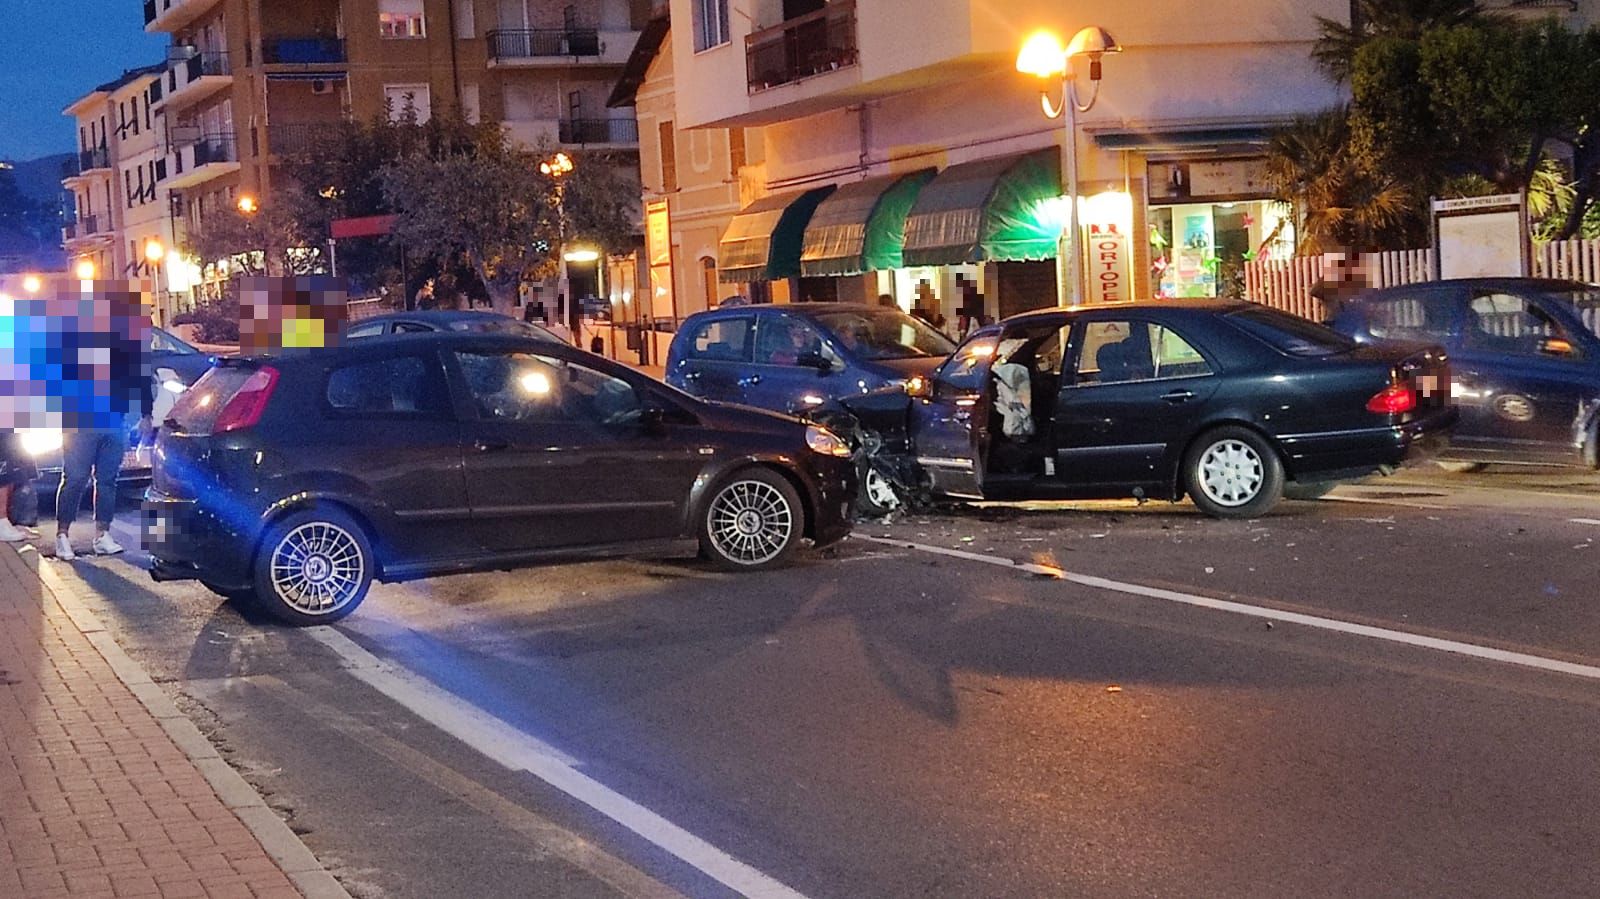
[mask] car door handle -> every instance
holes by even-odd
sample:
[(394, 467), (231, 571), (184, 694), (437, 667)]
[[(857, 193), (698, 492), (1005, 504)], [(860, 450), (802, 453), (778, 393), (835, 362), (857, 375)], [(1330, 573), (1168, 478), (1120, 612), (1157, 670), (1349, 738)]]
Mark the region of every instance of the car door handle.
[(1185, 390), (1176, 390), (1164, 394), (1161, 398), (1167, 403), (1176, 405), (1185, 403), (1194, 398), (1195, 394), (1191, 391)]
[(759, 384), (762, 379), (760, 375), (752, 375), (739, 379), (738, 382), (739, 386), (751, 386)]
[(510, 445), (509, 442), (499, 441), (478, 440), (474, 442), (474, 449), (478, 452), (482, 453), (502, 451), (508, 449)]

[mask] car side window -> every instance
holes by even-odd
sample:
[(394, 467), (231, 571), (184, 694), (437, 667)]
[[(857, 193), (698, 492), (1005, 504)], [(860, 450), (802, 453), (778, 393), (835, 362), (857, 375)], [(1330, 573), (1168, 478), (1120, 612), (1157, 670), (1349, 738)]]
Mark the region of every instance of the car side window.
[(1077, 366), (1077, 384), (1108, 384), (1168, 378), (1201, 376), (1211, 374), (1212, 368), (1194, 346), (1175, 331), (1161, 325), (1136, 321), (1097, 321), (1084, 324)]
[(1455, 295), (1447, 291), (1418, 291), (1414, 293), (1391, 294), (1366, 305), (1367, 329), (1374, 337), (1385, 339), (1443, 342), (1449, 338), (1453, 329)]
[(805, 322), (782, 315), (770, 315), (762, 318), (757, 327), (754, 360), (756, 364), (788, 366), (813, 366), (824, 359), (832, 363), (836, 358), (816, 330)]
[(450, 406), (438, 362), (419, 356), (404, 356), (354, 363), (333, 369), (328, 376), (326, 398), (329, 407), (337, 414), (360, 417), (410, 416), (439, 417), (448, 415)]
[(396, 322), (393, 327), (393, 332), (397, 334), (416, 333), (424, 333), (433, 330), (425, 325), (419, 323), (409, 322)]
[(459, 352), (455, 353), (478, 416), (483, 420), (510, 421), (547, 424), (583, 424), (613, 426), (638, 421), (643, 407), (637, 391), (626, 381), (568, 360), (527, 353)]
[(934, 379), (950, 392), (976, 392), (983, 388), (983, 375), (996, 352), (999, 342), (999, 334), (987, 334), (971, 338), (959, 346), (955, 352), (937, 371)]
[(360, 325), (353, 327), (347, 331), (345, 335), (346, 339), (356, 339), (377, 336), (381, 335), (383, 330), (383, 323), (374, 324)]
[(1568, 340), (1568, 335), (1551, 316), (1522, 296), (1498, 292), (1481, 292), (1473, 296), (1470, 305), (1469, 325), (1464, 336), (1464, 344), (1471, 349), (1516, 355), (1539, 356), (1550, 339)]
[(691, 358), (705, 361), (746, 362), (750, 360), (754, 327), (753, 319), (749, 317), (719, 319), (700, 324), (690, 336), (687, 355)]

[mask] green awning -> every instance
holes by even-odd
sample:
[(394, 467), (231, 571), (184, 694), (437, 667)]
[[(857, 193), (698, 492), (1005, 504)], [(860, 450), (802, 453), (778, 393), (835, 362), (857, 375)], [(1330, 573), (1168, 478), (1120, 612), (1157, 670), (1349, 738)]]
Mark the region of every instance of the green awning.
[(932, 168), (907, 174), (883, 176), (843, 185), (819, 204), (806, 229), (801, 256), (801, 273), (806, 276), (840, 276), (901, 267), (906, 219), (921, 189), (935, 175)]
[(831, 185), (799, 193), (773, 194), (757, 200), (735, 215), (720, 242), (718, 270), (720, 281), (734, 283), (782, 279), (800, 275), (800, 254), (805, 230), (818, 204), (836, 189)]
[(1061, 229), (1059, 154), (1054, 148), (1021, 156), (995, 158), (954, 165), (941, 172), (923, 187), (906, 222), (903, 264), (907, 266), (963, 264), (987, 261), (1037, 261), (1055, 258)]

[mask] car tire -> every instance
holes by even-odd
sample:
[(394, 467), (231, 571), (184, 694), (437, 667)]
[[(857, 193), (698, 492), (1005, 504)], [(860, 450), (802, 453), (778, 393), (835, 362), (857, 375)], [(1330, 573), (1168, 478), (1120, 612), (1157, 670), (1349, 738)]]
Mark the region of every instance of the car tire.
[(881, 518), (903, 507), (905, 503), (889, 474), (888, 467), (877, 460), (869, 460), (864, 467), (855, 509), (859, 515), (872, 518)]
[(806, 525), (804, 508), (796, 491), (784, 477), (769, 469), (748, 468), (737, 471), (723, 480), (710, 492), (699, 513), (698, 536), (702, 551), (717, 567), (732, 571), (754, 571), (782, 566), (800, 545)]
[(1320, 499), (1337, 486), (1337, 482), (1330, 481), (1318, 482), (1291, 482), (1284, 483), (1282, 494), (1285, 499), (1300, 501), (1315, 501)]
[(1486, 467), (1486, 463), (1438, 460), (1434, 460), (1434, 464), (1446, 472), (1454, 474), (1464, 474), (1482, 471)]
[(320, 507), (291, 514), (269, 525), (254, 562), (255, 600), (257, 608), (280, 621), (299, 627), (336, 622), (353, 612), (365, 598), (373, 580), (374, 558), (370, 542), (362, 526), (338, 508)]
[(1218, 518), (1245, 519), (1259, 517), (1275, 506), (1283, 494), (1284, 471), (1277, 453), (1267, 440), (1252, 430), (1238, 426), (1225, 426), (1203, 433), (1191, 446), (1184, 460), (1184, 484), (1196, 506), (1209, 516)]

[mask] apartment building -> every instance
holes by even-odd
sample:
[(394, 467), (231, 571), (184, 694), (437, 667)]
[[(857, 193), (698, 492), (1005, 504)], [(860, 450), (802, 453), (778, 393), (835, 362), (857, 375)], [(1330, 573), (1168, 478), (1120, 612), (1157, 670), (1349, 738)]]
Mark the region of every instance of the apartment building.
[(97, 277), (147, 277), (149, 268), (138, 265), (144, 258), (139, 239), (163, 235), (151, 222), (165, 219), (165, 193), (156, 187), (162, 177), (154, 115), (147, 101), (147, 91), (164, 67), (155, 65), (130, 71), (119, 78), (99, 86), (71, 104), (63, 113), (74, 118), (77, 126), (76, 154), (63, 171), (63, 186), (73, 196), (74, 222), (64, 228), (64, 244), (72, 265), (86, 261), (93, 264)]
[[(209, 217), (249, 196), (262, 206), (271, 202), (273, 164), (334, 121), (414, 114), (422, 122), (438, 112), (503, 123), (513, 137), (529, 146), (637, 152), (638, 138), (631, 111), (604, 105), (650, 11), (646, 0), (327, 0), (142, 0), (146, 31), (172, 35), (166, 62), (137, 76), (97, 89), (67, 110), (80, 120), (80, 170), (68, 181), (80, 201), (80, 225), (69, 237), (79, 254), (101, 254), (118, 270), (140, 257), (147, 234), (182, 248)], [(113, 148), (121, 136), (137, 137), (139, 164), (131, 182), (141, 201), (127, 208), (125, 173), (112, 164)], [(138, 107), (138, 134), (118, 133), (117, 103)], [(145, 221), (157, 208), (166, 221), (159, 228)]]

